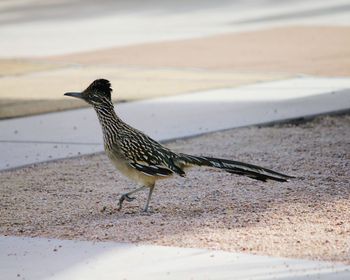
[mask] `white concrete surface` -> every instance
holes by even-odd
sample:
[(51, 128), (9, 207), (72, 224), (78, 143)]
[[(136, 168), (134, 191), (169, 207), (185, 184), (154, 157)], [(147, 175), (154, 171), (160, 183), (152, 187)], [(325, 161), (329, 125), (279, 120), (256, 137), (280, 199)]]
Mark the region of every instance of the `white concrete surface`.
[(324, 0), (264, 1), (258, 0), (246, 1), (228, 0), (206, 1), (202, 0), (174, 1), (141, 1), (137, 0), (113, 1), (103, 0), (99, 1), (63, 0), (49, 1), (27, 0), (15, 0), (11, 1), (0, 1), (0, 58), (44, 56), (79, 52), (124, 45), (158, 41), (192, 38), (230, 32), (237, 32), (289, 25), (341, 25), (350, 26), (350, 4), (348, 0)]
[(110, 242), (100, 242), (96, 243), (84, 241), (74, 241), (38, 238), (0, 237), (0, 279), (7, 280), (23, 279), (30, 280), (64, 280), (79, 279), (90, 280), (97, 279), (110, 280), (129, 279), (158, 280), (169, 279), (184, 280), (191, 279), (195, 280), (204, 279), (248, 279), (252, 280), (283, 279), (322, 279), (326, 280), (335, 279), (350, 279), (350, 266), (333, 263), (249, 255), (199, 249), (153, 246), (140, 246)]
[[(117, 104), (116, 108), (117, 112), (126, 122), (143, 131), (157, 140), (162, 141), (247, 125), (257, 124), (341, 110), (350, 109), (350, 78), (322, 78), (304, 77), (292, 79), (257, 84), (231, 89), (212, 90), (205, 92), (201, 92), (127, 103)], [(83, 109), (0, 121), (0, 169), (7, 169), (33, 163), (91, 153), (103, 151), (101, 130), (93, 108)]]

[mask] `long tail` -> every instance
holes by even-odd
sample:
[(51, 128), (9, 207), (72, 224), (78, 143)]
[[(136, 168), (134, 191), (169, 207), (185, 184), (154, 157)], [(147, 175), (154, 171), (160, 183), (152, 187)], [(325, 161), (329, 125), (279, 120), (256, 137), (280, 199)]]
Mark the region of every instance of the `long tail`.
[(205, 157), (194, 156), (185, 154), (179, 154), (180, 158), (178, 159), (185, 165), (189, 165), (206, 166), (211, 167), (218, 168), (230, 173), (246, 176), (260, 181), (273, 180), (281, 182), (285, 182), (289, 179), (294, 177), (279, 173), (269, 169), (254, 165), (236, 161), (224, 159)]

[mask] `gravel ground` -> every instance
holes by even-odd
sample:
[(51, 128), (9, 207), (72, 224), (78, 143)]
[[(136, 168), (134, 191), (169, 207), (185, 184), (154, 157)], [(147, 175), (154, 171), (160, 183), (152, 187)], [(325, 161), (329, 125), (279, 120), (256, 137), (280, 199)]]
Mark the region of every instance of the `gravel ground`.
[(272, 168), (299, 177), (287, 183), (270, 182), (264, 183), (246, 178), (206, 169), (191, 169), (186, 178), (175, 178), (158, 182), (151, 204), (153, 213), (145, 215), (140, 212), (146, 198), (146, 193), (139, 194), (133, 202), (127, 203), (121, 212), (116, 211), (117, 198), (120, 194), (132, 189), (136, 186), (117, 173), (104, 154), (68, 159), (0, 173), (1, 190), (0, 211), (0, 234), (7, 235), (40, 236), (70, 239), (99, 240), (108, 240), (188, 247), (197, 247), (301, 258), (338, 261), (350, 263), (350, 115), (320, 117), (305, 123), (243, 128), (209, 134), (191, 139), (176, 141), (168, 144), (172, 149), (199, 155), (203, 154), (240, 160)]

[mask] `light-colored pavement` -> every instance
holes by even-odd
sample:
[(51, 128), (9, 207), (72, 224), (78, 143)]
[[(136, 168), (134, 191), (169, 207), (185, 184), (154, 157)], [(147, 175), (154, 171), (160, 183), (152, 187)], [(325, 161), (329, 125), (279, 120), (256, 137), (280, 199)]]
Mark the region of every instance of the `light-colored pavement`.
[(2, 41), (0, 45), (0, 57), (4, 58), (41, 56), (71, 53), (94, 50), (103, 48), (158, 41), (192, 38), (231, 32), (237, 32), (289, 25), (345, 25), (350, 26), (350, 13), (348, 0), (278, 1), (215, 1), (215, 5), (210, 1), (201, 1), (197, 0), (187, 1), (185, 6), (171, 1), (104, 1), (104, 3), (91, 1), (68, 1), (60, 0), (43, 5), (39, 0), (23, 1), (0, 1), (0, 12), (2, 16), (0, 20), (0, 37)]
[(0, 279), (8, 280), (17, 279), (35, 280), (48, 279), (62, 280), (79, 279), (129, 279), (191, 279), (195, 280), (202, 279), (248, 279), (252, 280), (285, 279), (295, 280), (300, 279), (322, 279), (326, 280), (345, 279), (350, 278), (350, 266), (332, 263), (248, 255), (199, 249), (153, 246), (139, 246), (109, 242), (94, 243), (85, 241), (73, 241), (37, 238), (5, 237), (0, 237)]
[[(224, 89), (128, 103), (117, 104), (117, 112), (125, 121), (150, 135), (157, 140), (162, 141), (230, 128), (300, 117), (347, 109), (350, 108), (350, 79), (342, 78), (322, 78), (302, 77), (300, 78), (256, 84), (232, 89)], [(94, 111), (89, 108), (72, 111), (8, 120), (0, 121), (0, 152), (2, 156), (0, 169), (7, 169), (38, 162), (103, 151), (101, 131)]]

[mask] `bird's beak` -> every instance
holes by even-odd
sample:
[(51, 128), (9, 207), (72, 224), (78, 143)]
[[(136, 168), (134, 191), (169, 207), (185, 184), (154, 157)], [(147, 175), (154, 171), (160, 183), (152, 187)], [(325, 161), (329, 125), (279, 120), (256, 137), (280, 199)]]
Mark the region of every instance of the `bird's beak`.
[(81, 93), (79, 92), (68, 92), (63, 95), (68, 96), (69, 96), (77, 98), (83, 99), (83, 97)]

